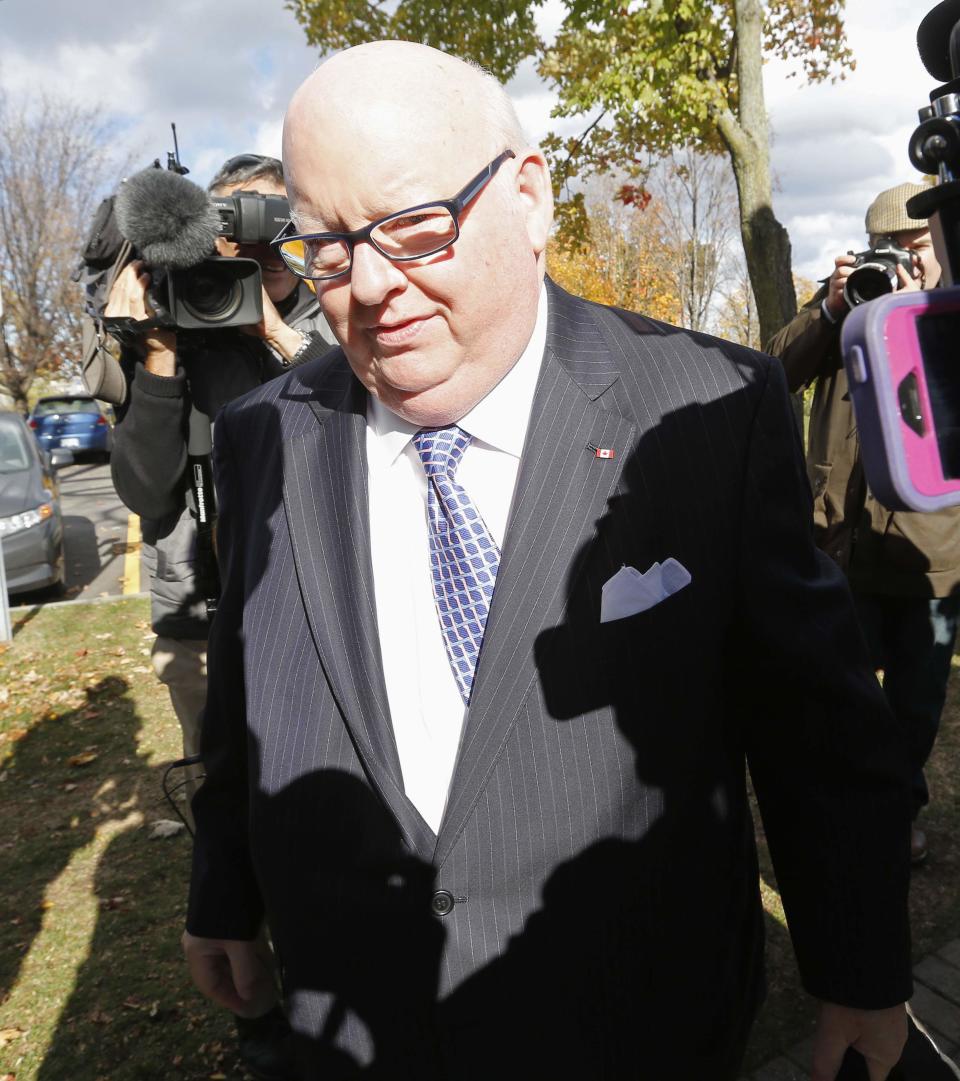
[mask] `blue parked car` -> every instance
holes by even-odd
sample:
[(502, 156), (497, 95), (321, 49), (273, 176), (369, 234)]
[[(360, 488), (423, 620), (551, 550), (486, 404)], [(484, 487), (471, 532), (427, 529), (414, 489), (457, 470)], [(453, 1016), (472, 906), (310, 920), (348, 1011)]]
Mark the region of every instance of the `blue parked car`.
[(39, 399), (30, 415), (28, 422), (43, 450), (50, 451), (57, 448), (69, 449), (77, 460), (85, 456), (105, 461), (109, 460), (113, 445), (113, 427), (97, 401), (88, 394), (63, 394)]

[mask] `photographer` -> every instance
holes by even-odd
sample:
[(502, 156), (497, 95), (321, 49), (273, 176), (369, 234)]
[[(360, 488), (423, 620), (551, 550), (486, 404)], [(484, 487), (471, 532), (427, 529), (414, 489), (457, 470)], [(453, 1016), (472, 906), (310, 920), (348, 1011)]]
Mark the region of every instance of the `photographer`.
[[(880, 505), (869, 490), (860, 459), (860, 445), (840, 349), (840, 328), (851, 307), (873, 291), (885, 272), (889, 277), (887, 291), (931, 289), (939, 285), (941, 273), (927, 224), (907, 216), (906, 201), (926, 188), (918, 184), (904, 184), (879, 194), (865, 215), (871, 253), (837, 255), (833, 274), (817, 294), (771, 342), (767, 351), (783, 361), (791, 391), (815, 384), (809, 424), (807, 466), (814, 497), (814, 525), (817, 544), (845, 570), (857, 607), (861, 625), (877, 668), (884, 671), (884, 689), (891, 706), (909, 734), (914, 777), (913, 790), (914, 819), (929, 799), (923, 768), (934, 744), (945, 697), (960, 608), (960, 507), (934, 513), (893, 512)], [(921, 863), (927, 855), (926, 836), (914, 823), (911, 845), (912, 862)], [(861, 273), (864, 264), (882, 267)]]
[[(243, 245), (217, 237), (217, 254), (257, 260), (262, 277), (263, 319), (258, 325), (185, 332), (154, 330), (145, 332), (139, 349), (124, 348), (122, 364), (130, 384), (127, 407), (116, 429), (112, 465), (113, 482), (122, 501), (142, 518), (144, 553), (151, 575), (152, 626), (156, 636), (151, 658), (157, 676), (167, 687), (182, 730), (185, 757), (198, 753), (200, 716), (206, 699), (207, 598), (217, 577), (212, 548), (206, 551), (197, 527), (197, 512), (191, 480), (191, 425), (209, 428), (221, 407), (298, 363), (323, 355), (334, 341), (313, 292), (290, 272), (269, 244)], [(207, 187), (214, 197), (244, 192), (286, 196), (280, 161), (247, 153), (228, 160)], [(241, 1054), (248, 1068), (264, 1079), (284, 1075), (276, 1060), (276, 1039), (286, 1030), (283, 1018), (274, 1010), (263, 1022), (238, 1020)], [(150, 278), (142, 263), (134, 261), (120, 273), (111, 292), (105, 315), (143, 320), (154, 315), (148, 293)], [(198, 782), (197, 767), (186, 768), (187, 815)]]

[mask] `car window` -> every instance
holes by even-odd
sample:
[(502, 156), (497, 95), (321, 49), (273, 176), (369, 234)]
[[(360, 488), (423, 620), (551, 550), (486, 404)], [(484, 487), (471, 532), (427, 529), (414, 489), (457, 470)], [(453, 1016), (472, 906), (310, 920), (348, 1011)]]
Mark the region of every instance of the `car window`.
[(23, 431), (19, 427), (4, 423), (0, 423), (0, 474), (12, 473), (29, 468), (30, 464), (29, 451)]
[(85, 413), (100, 414), (100, 408), (93, 399), (79, 398), (60, 398), (58, 399), (45, 399), (38, 402), (33, 411), (33, 417), (40, 417), (58, 413)]

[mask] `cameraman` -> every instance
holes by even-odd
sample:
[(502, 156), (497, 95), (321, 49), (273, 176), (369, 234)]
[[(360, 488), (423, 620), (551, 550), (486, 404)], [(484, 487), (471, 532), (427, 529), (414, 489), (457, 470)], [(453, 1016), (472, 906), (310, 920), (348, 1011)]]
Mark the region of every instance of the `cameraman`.
[[(818, 546), (845, 570), (858, 610), (861, 626), (878, 669), (884, 670), (884, 689), (891, 707), (909, 734), (914, 775), (914, 819), (930, 798), (922, 770), (934, 744), (945, 697), (960, 608), (960, 506), (935, 513), (891, 512), (879, 504), (868, 489), (860, 458), (859, 440), (840, 350), (840, 327), (850, 308), (844, 290), (857, 262), (853, 255), (837, 255), (833, 274), (817, 294), (772, 341), (767, 350), (783, 361), (791, 391), (815, 384), (809, 424), (807, 466), (814, 497), (814, 526)], [(903, 184), (878, 195), (865, 216), (871, 249), (888, 242), (912, 254), (912, 271), (897, 266), (898, 291), (937, 288), (941, 274), (927, 223), (907, 216), (907, 199), (926, 189), (920, 184)], [(915, 865), (927, 858), (926, 834), (914, 824), (910, 854)]]
[[(289, 271), (268, 243), (246, 247), (220, 237), (216, 241), (219, 256), (254, 258), (261, 266), (263, 320), (254, 326), (182, 333), (158, 330), (145, 333), (139, 350), (124, 349), (122, 363), (130, 383), (127, 408), (117, 424), (112, 462), (113, 481), (123, 503), (141, 517), (144, 553), (151, 575), (152, 627), (157, 636), (151, 653), (155, 673), (167, 687), (182, 730), (185, 757), (199, 752), (199, 724), (206, 697), (207, 593), (202, 584), (215, 568), (206, 567), (203, 546), (198, 549), (198, 530), (188, 458), (190, 412), (198, 409), (202, 426), (211, 422), (222, 406), (295, 365), (324, 354), (334, 341), (313, 292)], [(286, 196), (281, 163), (273, 158), (244, 153), (227, 161), (207, 187), (212, 195), (223, 196), (242, 192)], [(277, 1010), (261, 1021), (238, 1020), (241, 1055), (249, 1069), (262, 1079), (285, 1075), (278, 1053), (287, 1026)], [(142, 263), (132, 262), (117, 278), (104, 314), (141, 320), (154, 315), (146, 292), (150, 282)], [(187, 767), (187, 814), (198, 783), (197, 767)]]

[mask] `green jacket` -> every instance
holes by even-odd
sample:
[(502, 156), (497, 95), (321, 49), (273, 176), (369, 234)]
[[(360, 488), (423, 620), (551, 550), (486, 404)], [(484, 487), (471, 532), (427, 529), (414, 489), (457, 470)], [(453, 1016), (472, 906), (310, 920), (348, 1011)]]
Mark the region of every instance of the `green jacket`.
[(859, 440), (840, 351), (840, 322), (833, 326), (822, 316), (821, 303), (827, 293), (824, 287), (770, 343), (767, 351), (782, 360), (791, 392), (815, 383), (808, 433), (807, 467), (814, 498), (814, 524), (818, 546), (840, 564), (855, 592), (904, 597), (946, 597), (960, 584), (960, 506), (931, 514), (888, 510), (875, 499), (868, 489), (860, 458)]

